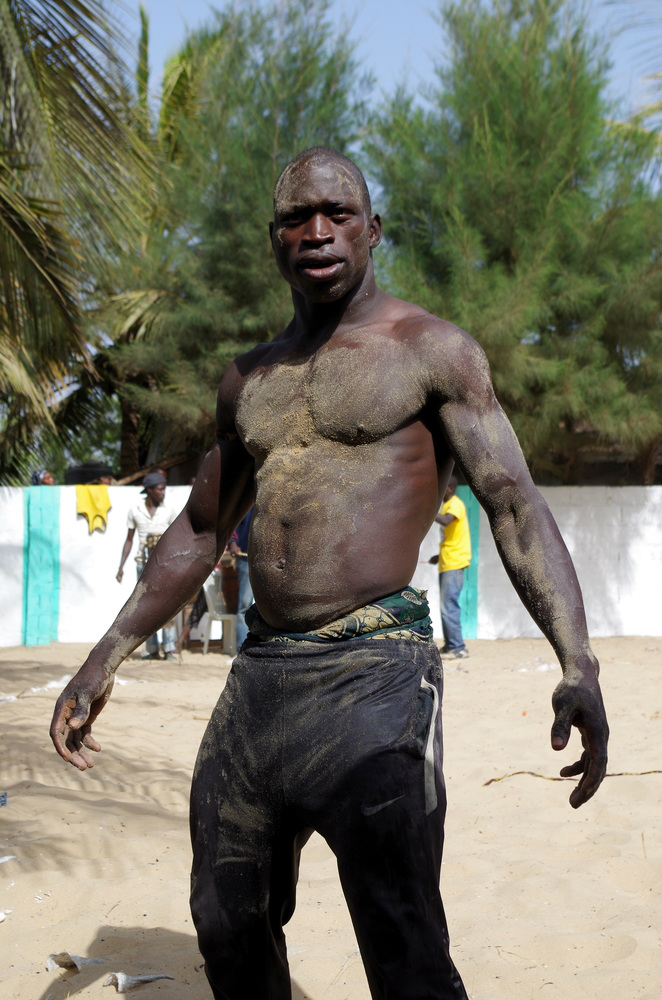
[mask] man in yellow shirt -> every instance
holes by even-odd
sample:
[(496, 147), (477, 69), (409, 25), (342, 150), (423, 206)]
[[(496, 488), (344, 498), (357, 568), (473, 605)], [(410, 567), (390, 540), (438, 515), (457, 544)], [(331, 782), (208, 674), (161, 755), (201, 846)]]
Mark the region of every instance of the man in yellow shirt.
[(457, 659), (468, 657), (469, 653), (465, 645), (462, 634), (459, 600), (464, 581), (464, 571), (471, 563), (471, 545), (469, 525), (465, 504), (455, 493), (457, 486), (456, 476), (451, 476), (445, 493), (441, 510), (434, 520), (443, 527), (443, 533), (438, 560), (439, 566), (440, 604), (442, 627), (444, 639), (442, 654)]

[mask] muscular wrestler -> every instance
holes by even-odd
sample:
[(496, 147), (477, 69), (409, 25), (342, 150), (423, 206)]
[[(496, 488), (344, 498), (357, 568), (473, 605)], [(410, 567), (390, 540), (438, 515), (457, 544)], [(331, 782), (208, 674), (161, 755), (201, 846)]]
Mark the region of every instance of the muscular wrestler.
[(495, 399), (484, 352), (466, 332), (378, 289), (371, 256), (381, 239), (381, 218), (372, 213), (365, 181), (353, 163), (334, 151), (314, 147), (287, 165), (276, 185), (271, 239), (278, 266), (292, 290), (294, 316), (282, 334), (237, 359), (218, 389), (218, 441), (205, 460), (186, 508), (160, 540), (128, 604), (58, 699), (50, 734), (61, 757), (83, 771), (100, 748), (90, 729), (111, 694), (115, 670), (127, 655), (175, 614), (208, 576), (236, 524), (255, 503), (249, 550), (255, 605), (248, 616), (251, 632), (236, 660), (201, 745), (193, 781), (191, 819), (193, 842), (192, 911), (215, 1000), (291, 997), (283, 928), (293, 911), (300, 849), (315, 828), (334, 850), (373, 998), (466, 1000), (465, 990), (450, 957), (445, 918), (438, 888), (446, 801), (441, 766), (441, 664), (431, 633), (424, 595), (408, 586), (417, 562), (419, 546), (438, 510), (455, 461), (486, 511), (505, 567), (522, 600), (557, 652), (564, 674), (553, 695), (552, 747), (563, 751), (575, 725), (582, 736), (582, 759), (562, 769), (562, 775), (582, 775), (569, 800), (577, 808), (594, 794), (605, 773), (608, 730), (576, 574), (552, 516), (532, 481), (512, 429)]

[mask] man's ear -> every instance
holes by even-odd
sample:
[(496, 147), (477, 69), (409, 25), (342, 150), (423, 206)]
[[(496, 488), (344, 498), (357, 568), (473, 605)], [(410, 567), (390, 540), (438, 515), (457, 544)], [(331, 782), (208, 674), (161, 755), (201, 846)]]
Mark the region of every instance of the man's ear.
[(370, 216), (369, 235), (369, 246), (371, 250), (375, 249), (381, 241), (382, 235), (382, 226), (381, 219), (379, 214), (374, 214)]

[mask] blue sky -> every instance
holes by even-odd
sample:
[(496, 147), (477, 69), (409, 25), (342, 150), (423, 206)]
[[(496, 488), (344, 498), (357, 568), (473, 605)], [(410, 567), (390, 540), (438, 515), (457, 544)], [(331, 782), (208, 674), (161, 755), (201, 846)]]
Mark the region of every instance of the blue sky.
[[(351, 35), (358, 43), (358, 56), (376, 78), (376, 92), (391, 92), (396, 84), (406, 79), (412, 88), (418, 84), (433, 82), (435, 61), (443, 50), (443, 36), (431, 13), (438, 5), (432, 0), (332, 0), (331, 11), (338, 19), (339, 29), (343, 19), (353, 21)], [(662, 0), (589, 0), (588, 7), (591, 26), (610, 37), (613, 66), (610, 81), (610, 96), (631, 110), (646, 100), (648, 85), (641, 80), (643, 73), (655, 69), (656, 53), (662, 50)], [(150, 16), (150, 47), (151, 87), (158, 92), (160, 75), (164, 60), (175, 51), (186, 36), (187, 29), (195, 29), (208, 19), (213, 8), (222, 8), (225, 4), (208, 0), (142, 0)], [(127, 0), (127, 5), (138, 11), (138, 0)], [(137, 35), (137, 18), (133, 25), (126, 18), (127, 24)]]

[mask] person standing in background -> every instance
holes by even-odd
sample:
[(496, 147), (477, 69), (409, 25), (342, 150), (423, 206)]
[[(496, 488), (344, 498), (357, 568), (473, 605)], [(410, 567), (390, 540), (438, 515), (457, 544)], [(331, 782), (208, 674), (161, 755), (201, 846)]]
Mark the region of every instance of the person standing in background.
[(31, 475), (31, 485), (44, 485), (55, 486), (55, 480), (51, 472), (42, 468)]
[(249, 575), (248, 556), (248, 541), (253, 512), (252, 507), (232, 534), (228, 547), (230, 552), (236, 559), (236, 569), (238, 577), (237, 639), (237, 648), (239, 649), (248, 635), (248, 627), (245, 621), (245, 613), (253, 602), (253, 594)]
[(457, 659), (469, 657), (462, 633), (459, 599), (464, 583), (464, 571), (471, 563), (471, 543), (469, 525), (465, 504), (456, 494), (457, 478), (451, 475), (445, 492), (440, 513), (435, 517), (435, 522), (441, 525), (443, 534), (440, 546), (439, 556), (432, 557), (430, 563), (439, 563), (440, 609), (444, 643), (442, 654)]
[[(137, 578), (140, 578), (152, 550), (161, 536), (176, 518), (177, 514), (172, 508), (164, 506), (166, 479), (162, 474), (153, 472), (145, 476), (142, 482), (143, 486), (142, 492), (146, 497), (129, 510), (127, 521), (128, 530), (122, 552), (120, 565), (116, 578), (121, 584), (123, 577), (123, 568), (131, 550), (136, 529), (139, 536), (139, 548), (136, 557)], [(173, 624), (162, 627), (162, 638), (164, 658), (170, 660), (176, 660), (176, 628)], [(160, 660), (158, 633), (155, 633), (146, 640), (143, 658)]]

